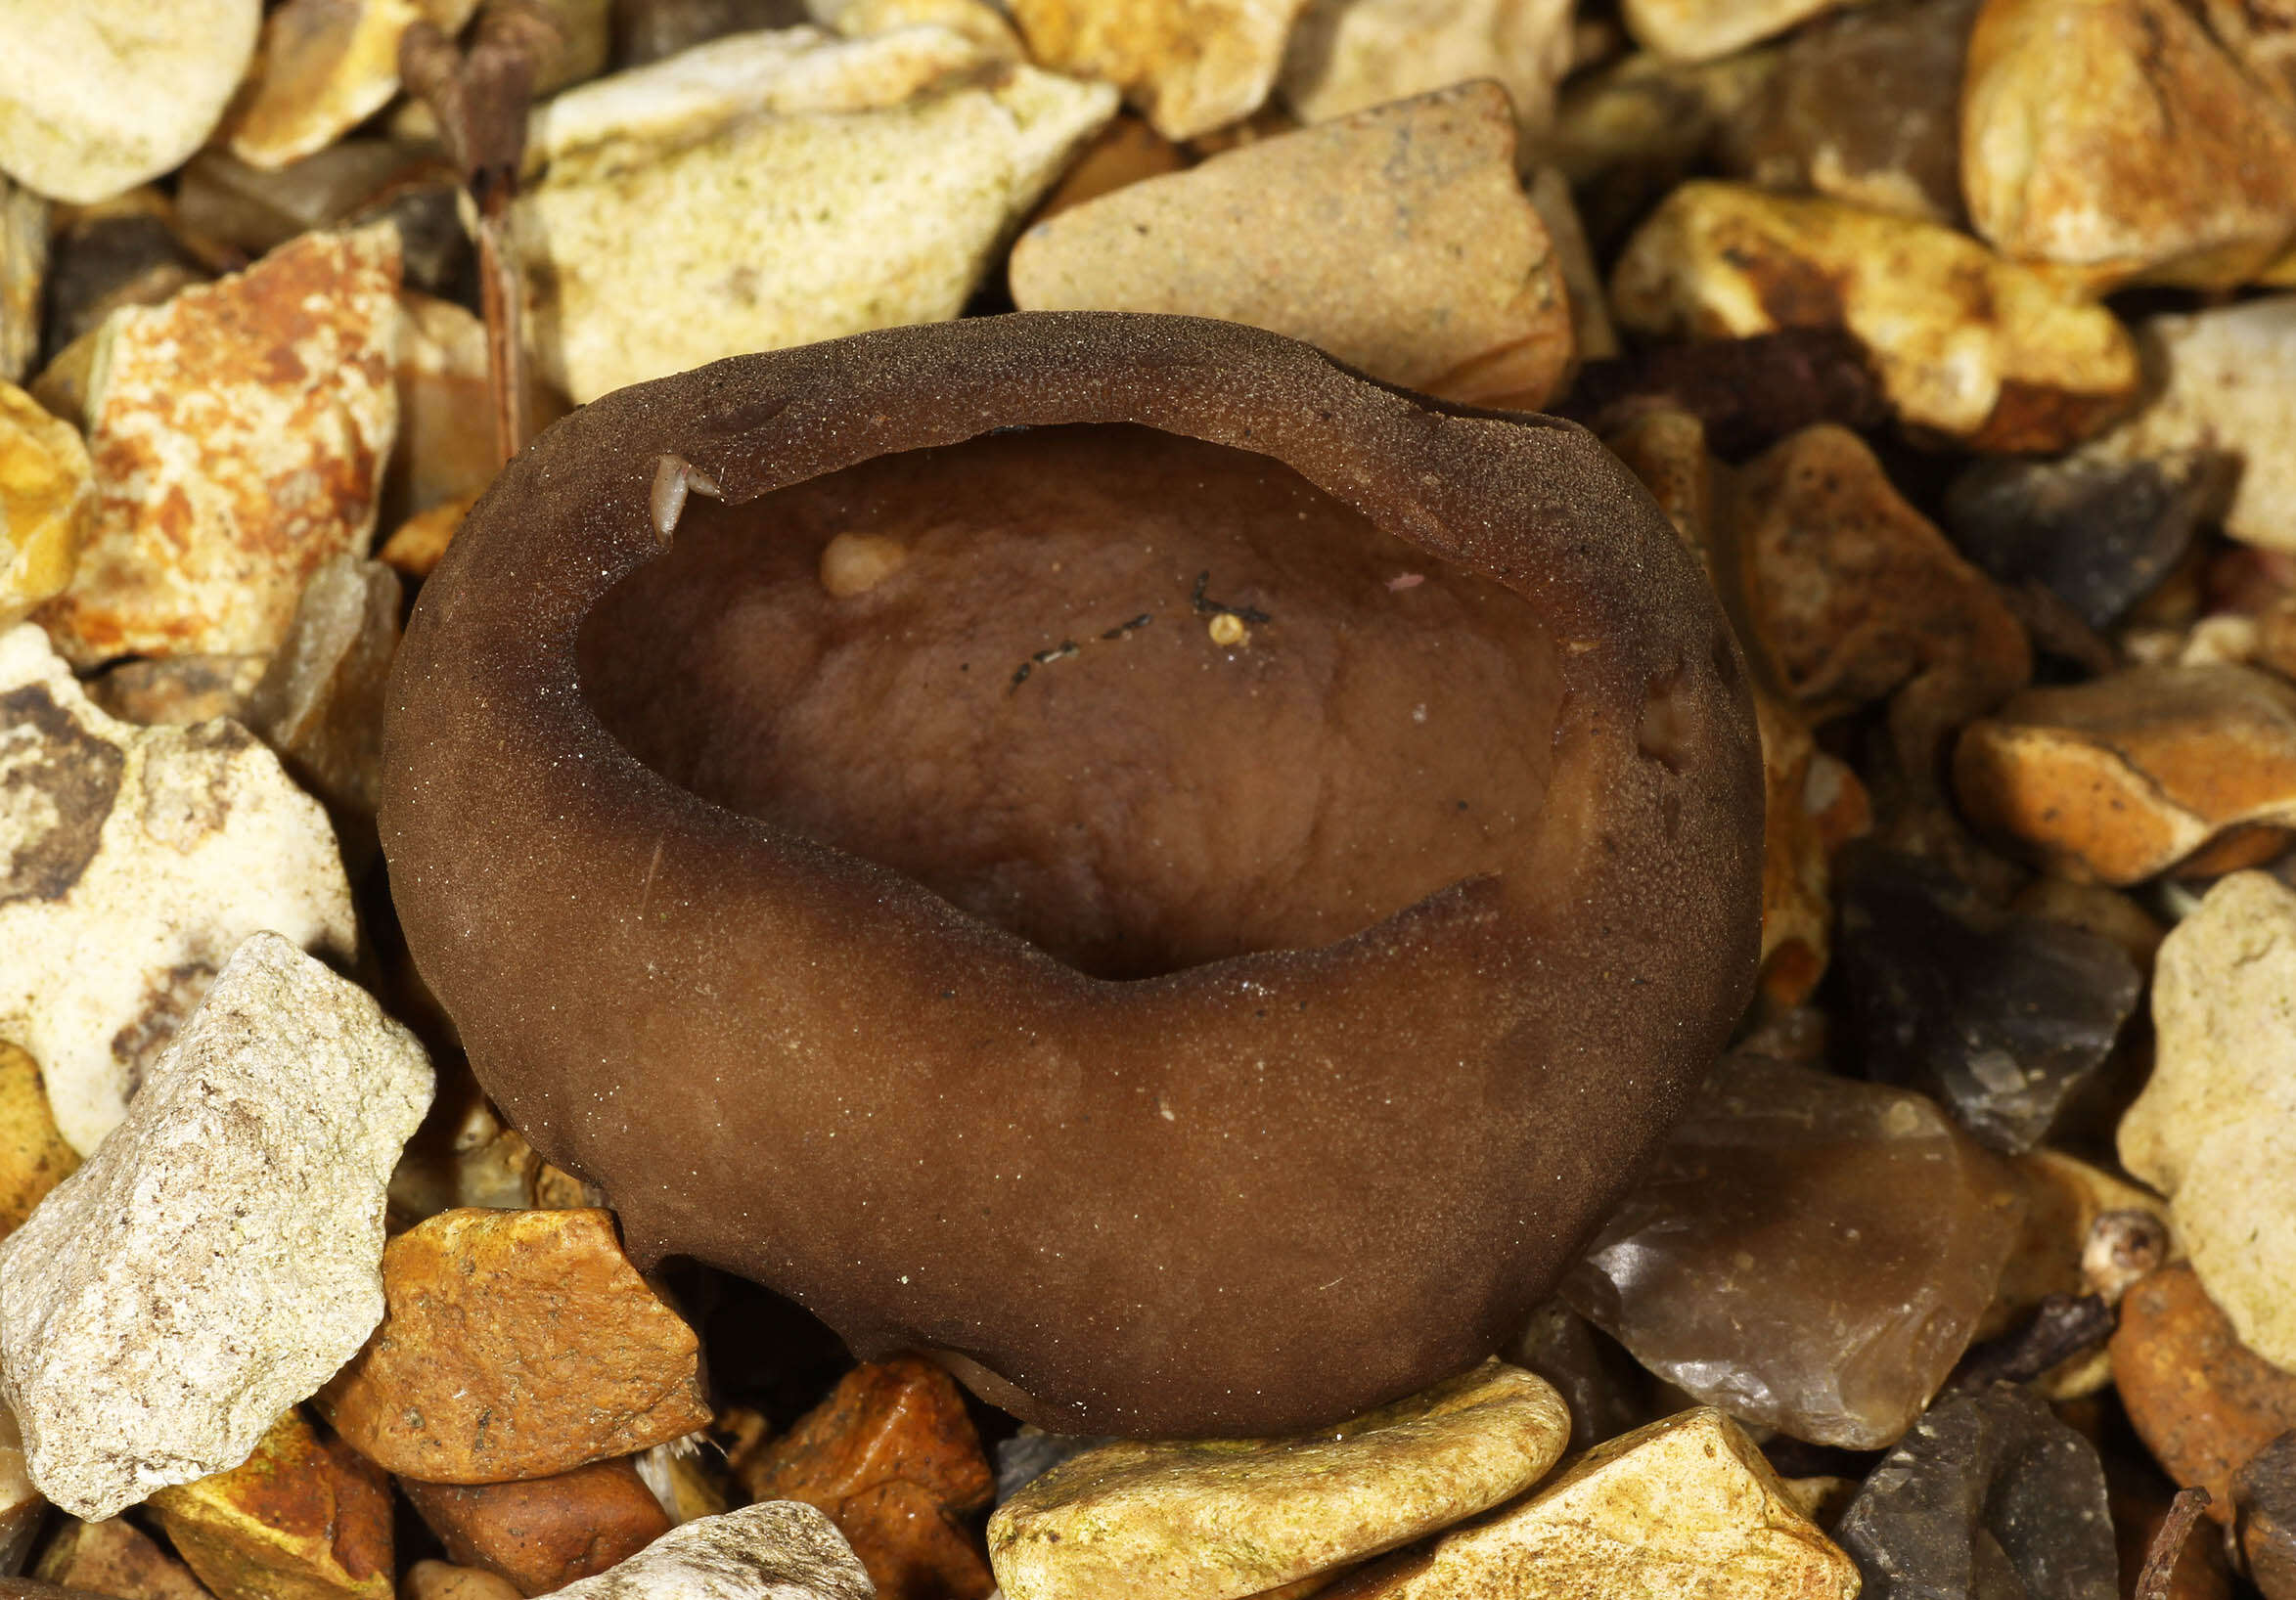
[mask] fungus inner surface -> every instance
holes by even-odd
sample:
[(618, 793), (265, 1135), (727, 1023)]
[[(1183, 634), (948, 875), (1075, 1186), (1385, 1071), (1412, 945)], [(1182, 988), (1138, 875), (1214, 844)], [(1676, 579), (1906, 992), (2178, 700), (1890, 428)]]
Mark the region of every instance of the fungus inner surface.
[(734, 506), (688, 501), (668, 553), (623, 579), (593, 610), (578, 645), (584, 692), (607, 728), (640, 761), (696, 795), (907, 874), (956, 906), (1100, 978), (1140, 978), (1254, 951), (1321, 946), (1360, 931), (1454, 882), (1526, 860), (1537, 829), (1563, 698), (1554, 640), (1522, 598), (1387, 535), (1274, 459), (1140, 427), (1085, 424), (1015, 431), (874, 460)]

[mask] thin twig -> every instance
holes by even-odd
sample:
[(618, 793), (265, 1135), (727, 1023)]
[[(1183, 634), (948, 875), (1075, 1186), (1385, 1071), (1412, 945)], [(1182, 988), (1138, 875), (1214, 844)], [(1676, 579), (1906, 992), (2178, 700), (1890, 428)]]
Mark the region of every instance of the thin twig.
[(402, 36), (399, 59), (401, 82), (432, 111), (477, 213), (476, 240), (498, 459), (505, 464), (522, 448), (529, 430), (522, 286), (510, 231), (535, 77), (541, 63), (564, 43), (560, 23), (537, 0), (489, 0), (477, 19), (467, 53), (429, 22), (416, 22)]
[(2212, 1497), (2205, 1489), (2194, 1487), (2180, 1489), (2152, 1537), (2135, 1590), (2135, 1600), (2168, 1600), (2174, 1571), (2194, 1524)]

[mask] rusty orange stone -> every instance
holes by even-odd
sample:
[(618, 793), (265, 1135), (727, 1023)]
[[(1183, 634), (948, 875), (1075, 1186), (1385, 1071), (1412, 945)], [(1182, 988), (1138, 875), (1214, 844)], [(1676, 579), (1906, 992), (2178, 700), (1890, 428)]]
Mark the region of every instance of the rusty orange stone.
[(2127, 886), (2181, 865), (2214, 873), (2249, 863), (2296, 820), (2296, 688), (2249, 666), (2138, 667), (2079, 685), (2029, 689), (1962, 733), (1954, 759), (1955, 783), (1963, 807), (1977, 824), (2011, 839), (2058, 874)]
[(995, 1483), (956, 1384), (941, 1368), (916, 1356), (901, 1356), (882, 1363), (866, 1363), (847, 1375), (830, 1397), (744, 1465), (743, 1485), (756, 1500), (796, 1498), (829, 1514), (852, 1545), (883, 1600), (979, 1600), (996, 1586), (981, 1546), (954, 1519), (988, 1504)]
[(2211, 1494), (2210, 1516), (2228, 1524), (2233, 1512), (2232, 1479), (2239, 1469), (2280, 1435), (2296, 1428), (2296, 1375), (2270, 1363), (2241, 1344), (2226, 1314), (2209, 1299), (2190, 1265), (2180, 1263), (2147, 1276), (2127, 1292), (2109, 1349), (2117, 1388), (2133, 1424), (2159, 1463), (2179, 1485), (2203, 1487)]
[(548, 1477), (672, 1440), (707, 1425), (711, 1415), (701, 1390), (698, 1341), (691, 1328), (654, 1295), (622, 1251), (610, 1213), (601, 1209), (505, 1211), (465, 1208), (440, 1213), (389, 1241), (383, 1256), (385, 1318), (366, 1348), (322, 1391), (317, 1403), (345, 1439), (392, 1473), (427, 1483), (474, 1485)]
[(116, 312), (98, 334), (86, 403), (96, 488), (94, 524), (69, 586), (37, 612), (60, 652), (81, 667), (123, 655), (269, 653), (284, 640), (304, 582), (330, 556), (361, 550), (371, 530), (398, 409), (390, 370), (400, 266), (396, 232), (381, 226), (341, 233), (305, 233), (243, 273), (178, 292), (164, 304)]
[(394, 1575), (390, 1496), (385, 1477), (338, 1440), (325, 1437), (293, 1408), (274, 1425), (243, 1466), (197, 1482), (160, 1490), (148, 1501), (179, 1553), (203, 1582), (222, 1600), (391, 1600)]
[(401, 1489), (458, 1565), (495, 1573), (528, 1596), (540, 1595), (607, 1570), (671, 1530), (672, 1522), (626, 1456), (542, 1479), (486, 1486), (432, 1485), (401, 1478)]

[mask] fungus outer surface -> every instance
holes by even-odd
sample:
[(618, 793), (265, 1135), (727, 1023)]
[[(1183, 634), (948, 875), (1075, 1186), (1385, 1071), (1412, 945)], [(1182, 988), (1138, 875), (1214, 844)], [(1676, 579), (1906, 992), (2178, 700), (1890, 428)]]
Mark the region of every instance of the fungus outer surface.
[[(640, 1263), (687, 1254), (790, 1293), (869, 1356), (938, 1349), (987, 1397), (1061, 1433), (1261, 1436), (1312, 1428), (1427, 1386), (1496, 1350), (1576, 1257), (1716, 1053), (1752, 985), (1759, 921), (1760, 757), (1736, 650), (1702, 578), (1646, 494), (1583, 429), (1417, 400), (1267, 333), (1193, 319), (1047, 313), (900, 330), (729, 361), (608, 396), (545, 432), (481, 500), (425, 593), (393, 671), (382, 827), (410, 946), (496, 1101), (550, 1160), (607, 1188)], [(654, 491), (667, 456), (723, 495), (683, 504), (665, 555)]]

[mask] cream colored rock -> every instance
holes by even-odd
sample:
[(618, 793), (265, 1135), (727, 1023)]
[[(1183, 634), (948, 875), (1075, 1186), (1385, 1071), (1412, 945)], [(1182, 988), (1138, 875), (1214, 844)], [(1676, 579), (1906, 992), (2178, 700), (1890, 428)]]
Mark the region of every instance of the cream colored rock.
[(1826, 199), (1780, 196), (1739, 185), (1700, 181), (1681, 185), (1631, 240), (1612, 273), (1612, 309), (1622, 326), (1639, 332), (1698, 337), (1743, 337), (1795, 327), (1846, 327), (1867, 344), (1889, 399), (1906, 424), (1944, 433), (1981, 450), (2035, 451), (2062, 448), (2099, 429), (2136, 395), (2139, 374), (2135, 343), (2109, 310), (2075, 297), (2049, 275), (2003, 260), (1960, 233), (1923, 221), (1867, 211)]
[(1014, 0), (1010, 9), (1034, 60), (1047, 68), (1112, 83), (1166, 138), (1185, 141), (1247, 117), (1265, 102), (1282, 66), (1288, 32), (1305, 0)]
[(51, 198), (81, 203), (97, 201), (170, 171), (200, 147), (219, 119), (245, 72), (255, 45), (261, 0), (0, 0), (0, 171)]
[(88, 452), (76, 428), (49, 413), (25, 391), (0, 381), (0, 629), (15, 625), (41, 602), (60, 593), (69, 580), (94, 517), (94, 479)]
[(1131, 185), (1035, 225), (1013, 247), (1009, 278), (1021, 310), (1111, 310), (1191, 314), (1251, 324), (1312, 343), (1380, 378), (1458, 401), (1536, 409), (1560, 388), (1572, 362), (1572, 318), (1559, 256), (1513, 172), (1515, 132), (1505, 92), (1488, 82), (1467, 84), (1238, 148), (1187, 171)]
[(348, 888), (323, 810), (289, 779), (275, 757), (239, 725), (219, 720), (189, 729), (139, 729), (113, 720), (91, 703), (35, 625), (0, 635), (0, 1036), (21, 1042), (43, 1067), (57, 1126), (75, 1149), (88, 1155), (120, 1121), (127, 1104), (230, 955), (260, 929), (347, 960), (356, 939)]
[(1628, 30), (1639, 44), (1663, 56), (1686, 61), (1704, 61), (1730, 55), (1839, 7), (1846, 0), (1622, 0), (1621, 13)]
[(125, 654), (265, 653), (279, 645), (308, 575), (332, 555), (364, 552), (398, 417), (390, 371), (399, 328), (397, 233), (388, 226), (300, 237), (239, 275), (181, 291), (164, 305), (117, 311), (100, 331), (87, 394), (90, 447), (97, 482), (96, 521), (71, 585), (39, 613), (61, 650), (79, 666)]
[(40, 196), (0, 176), (0, 383), (21, 383), (37, 358), (41, 330), (41, 308), (49, 241), (49, 206)]
[(1001, 11), (984, 0), (807, 0), (806, 13), (816, 22), (848, 38), (866, 37), (923, 24), (937, 26), (959, 34), (1003, 59), (1025, 59), (1020, 40)]
[(2186, 314), (2165, 314), (2148, 319), (2138, 332), (2151, 395), (2143, 409), (2089, 447), (2085, 454), (2111, 461), (2157, 459), (2194, 447), (2235, 456), (2241, 464), (2222, 526), (2231, 538), (2267, 549), (2296, 553), (2296, 294), (2281, 294)]
[(2176, 1232), (2208, 1293), (2253, 1352), (2275, 1364), (2296, 1371), (2296, 893), (2264, 872), (2235, 872), (2220, 880), (2163, 943), (2155, 967), (2153, 1008), (2158, 1043), (2153, 1076), (2118, 1130), (2119, 1154), (2130, 1171), (2170, 1196)]
[(385, 1181), (433, 1090), (423, 1048), (366, 994), (275, 934), (258, 934), (238, 949), (156, 1070), (117, 1133), (0, 1247), (0, 1393), (22, 1423), (34, 1480), (51, 1499), (80, 1517), (103, 1518), (167, 1487), (238, 1467), (287, 1408), (312, 1393), (362, 1345), (384, 1311), (381, 1275)]
[(475, 9), (475, 0), (289, 0), (266, 16), (247, 90), (234, 105), (225, 132), (231, 153), (253, 167), (271, 171), (319, 151), (383, 108), (399, 89), (397, 51), (406, 28), (427, 17), (452, 35)]
[(552, 99), (530, 114), (525, 152), (528, 171), (604, 176), (648, 161), (655, 151), (693, 145), (750, 118), (814, 114), (855, 114), (882, 109), (951, 84), (983, 60), (978, 45), (945, 28), (904, 29), (860, 48), (814, 26), (736, 33), (691, 47), (659, 62), (617, 73)]
[(1971, 222), (2004, 256), (2075, 266), (2107, 281), (2142, 274), (2207, 288), (2236, 285), (2279, 253), (2296, 234), (2296, 114), (2236, 65), (2177, 0), (1985, 0), (1971, 34), (1961, 104), (1961, 175)]
[(1308, 0), (1291, 32), (1279, 86), (1283, 99), (1305, 122), (1323, 121), (1475, 79), (1494, 79), (1505, 87), (1525, 134), (1539, 132), (1552, 120), (1555, 88), (1572, 65), (1570, 0)]
[(1857, 1567), (1808, 1518), (1744, 1431), (1718, 1410), (1700, 1409), (1678, 1414), (1596, 1446), (1554, 1482), (1504, 1511), (1445, 1534), (1428, 1546), (1367, 1569), (1321, 1592), (1322, 1600), (1464, 1600), (1468, 1596), (1506, 1596), (1508, 1600), (1854, 1600), (1861, 1586)]
[(1134, 1590), (1168, 1600), (1234, 1600), (1366, 1559), (1488, 1509), (1527, 1489), (1549, 1471), (1568, 1444), (1571, 1418), (1558, 1394), (1541, 1378), (1494, 1359), (1474, 1371), (1312, 1437), (1253, 1442), (1116, 1443), (1072, 1457), (1020, 1489), (992, 1516), (988, 1538), (992, 1565), (1007, 1600), (1075, 1600)]
[(945, 28), (915, 27), (852, 42), (804, 28), (713, 59), (706, 73), (683, 57), (573, 91), (555, 102), (540, 132), (553, 157), (548, 179), (517, 205), (515, 227), (529, 277), (536, 346), (549, 377), (579, 404), (617, 387), (740, 352), (799, 344), (880, 327), (954, 318), (1011, 229), (1116, 107), (1112, 91), (1005, 62)]
[(844, 1539), (825, 1514), (806, 1503), (786, 1501), (765, 1501), (728, 1514), (688, 1522), (607, 1572), (554, 1591), (563, 1600), (874, 1600), (876, 1589)]

